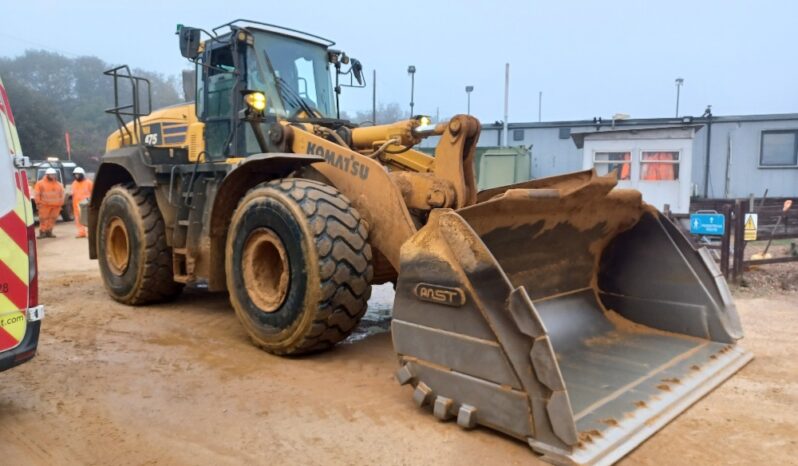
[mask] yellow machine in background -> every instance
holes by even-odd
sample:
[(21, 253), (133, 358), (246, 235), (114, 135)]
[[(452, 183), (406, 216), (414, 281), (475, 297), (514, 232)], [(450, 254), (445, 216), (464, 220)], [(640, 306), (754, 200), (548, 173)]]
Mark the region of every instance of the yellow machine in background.
[[(614, 462), (749, 361), (752, 356), (734, 344), (743, 334), (727, 286), (705, 249), (696, 250), (668, 220), (642, 200), (639, 191), (615, 189), (615, 180), (587, 171), (477, 191), (473, 164), (481, 123), (466, 114), (432, 125), (426, 117), (361, 128), (337, 117), (340, 89), (365, 85), (360, 62), (333, 48), (333, 42), (315, 35), (263, 23), (235, 21), (216, 28), (204, 43), (197, 28), (179, 27), (181, 53), (197, 65), (196, 102), (147, 113), (137, 97), (148, 94), (148, 82), (121, 67), (108, 71), (118, 89), (128, 83), (133, 103), (113, 106), (120, 130), (110, 136), (89, 207), (90, 255), (98, 261), (108, 294), (120, 302), (137, 305), (174, 298), (185, 285), (227, 291), (236, 314), (256, 345), (273, 354), (290, 355), (327, 350), (348, 336), (366, 311), (372, 283), (394, 282), (397, 288), (391, 332), (400, 363), (397, 380), (413, 387), (413, 399), (442, 420), (454, 419), (463, 427), (485, 426), (522, 440), (555, 463), (604, 464)], [(430, 135), (439, 138), (433, 156), (412, 148)]]

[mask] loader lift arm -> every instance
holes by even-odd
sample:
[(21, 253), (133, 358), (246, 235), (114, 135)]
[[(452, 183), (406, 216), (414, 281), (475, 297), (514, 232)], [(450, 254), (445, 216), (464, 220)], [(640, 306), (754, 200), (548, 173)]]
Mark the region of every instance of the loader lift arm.
[[(374, 127), (356, 128), (352, 131), (353, 149), (322, 137), (326, 133), (308, 124), (282, 123), (290, 129), (292, 152), (323, 156), (326, 163), (317, 163), (312, 166), (350, 199), (369, 224), (371, 243), (381, 251), (397, 271), (399, 266), (399, 250), (402, 244), (414, 234), (433, 208), (461, 208), (476, 202), (476, 186), (473, 169), (473, 160), (480, 125), (473, 117), (458, 115), (448, 122), (429, 128), (423, 133), (417, 130), (420, 126), (419, 120), (407, 120), (393, 124)], [(431, 135), (438, 135), (440, 139), (433, 157), (408, 147)], [(368, 156), (384, 146), (384, 153)]]

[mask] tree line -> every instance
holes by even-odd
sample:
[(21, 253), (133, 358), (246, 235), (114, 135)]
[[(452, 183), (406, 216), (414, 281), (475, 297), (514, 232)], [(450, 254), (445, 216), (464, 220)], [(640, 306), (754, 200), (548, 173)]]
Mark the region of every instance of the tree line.
[(369, 125), (378, 124), (385, 124), (409, 118), (409, 112), (401, 108), (399, 104), (395, 103), (381, 103), (376, 106), (376, 122), (372, 121), (375, 115), (371, 109), (361, 111), (357, 111), (353, 114), (343, 111), (341, 113), (341, 118), (359, 124)]
[[(113, 106), (113, 80), (102, 73), (113, 66), (94, 56), (84, 56), (73, 58), (42, 50), (28, 50), (22, 55), (12, 58), (0, 57), (0, 75), (4, 82), (15, 118), (23, 152), (34, 161), (51, 157), (67, 158), (65, 133), (69, 133), (72, 159), (87, 169), (96, 168), (103, 153), (107, 136), (117, 128), (115, 118), (104, 111)], [(177, 76), (167, 76), (146, 70), (136, 69), (132, 73), (145, 77), (151, 81), (153, 109), (182, 101)]]

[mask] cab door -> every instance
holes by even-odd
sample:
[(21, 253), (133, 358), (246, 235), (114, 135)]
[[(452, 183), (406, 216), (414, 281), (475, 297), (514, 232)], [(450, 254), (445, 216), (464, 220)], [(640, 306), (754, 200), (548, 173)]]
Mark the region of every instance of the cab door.
[(228, 44), (222, 44), (206, 51), (202, 58), (204, 66), (198, 71), (198, 75), (197, 104), (196, 108), (198, 119), (205, 123), (204, 132), (206, 157), (212, 160), (216, 160), (232, 155), (237, 152), (238, 144), (236, 140), (237, 125), (238, 121), (237, 115), (241, 98), (239, 82), (240, 76), (238, 69), (237, 49)]

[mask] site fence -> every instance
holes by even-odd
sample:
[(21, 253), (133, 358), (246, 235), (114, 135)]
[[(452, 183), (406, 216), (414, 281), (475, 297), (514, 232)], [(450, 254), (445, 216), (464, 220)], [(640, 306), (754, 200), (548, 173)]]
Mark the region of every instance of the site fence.
[[(793, 248), (786, 256), (755, 259), (745, 259), (745, 250), (748, 243), (745, 238), (746, 214), (753, 213), (757, 214), (756, 231), (756, 241), (783, 240), (798, 239), (798, 198), (756, 198), (752, 197), (741, 199), (692, 199), (689, 213), (704, 212), (717, 212), (725, 217), (725, 229), (723, 235), (716, 237), (704, 237), (690, 233), (690, 214), (673, 214), (666, 205), (665, 212), (685, 233), (696, 246), (702, 246), (718, 251), (719, 266), (726, 279), (736, 283), (741, 280), (746, 267), (791, 262), (798, 262), (798, 252)], [(786, 212), (782, 211), (786, 200), (792, 200), (795, 206)]]

